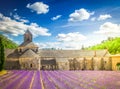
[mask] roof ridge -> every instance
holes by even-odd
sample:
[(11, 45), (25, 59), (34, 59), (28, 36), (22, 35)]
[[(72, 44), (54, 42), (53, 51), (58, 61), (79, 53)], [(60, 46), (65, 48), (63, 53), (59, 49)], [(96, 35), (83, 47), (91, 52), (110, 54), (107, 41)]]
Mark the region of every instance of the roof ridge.
[(23, 52), (25, 53), (22, 53), (20, 57), (31, 57), (38, 56), (33, 50), (29, 49), (28, 49)]

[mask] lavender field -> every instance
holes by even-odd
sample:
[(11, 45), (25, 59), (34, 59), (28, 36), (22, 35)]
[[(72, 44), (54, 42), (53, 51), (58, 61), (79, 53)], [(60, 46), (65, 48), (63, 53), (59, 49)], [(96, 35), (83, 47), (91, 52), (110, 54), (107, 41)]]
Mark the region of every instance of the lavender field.
[(20, 70), (22, 71), (14, 70), (12, 71), (8, 71), (8, 73), (6, 75), (0, 76), (0, 89), (120, 89), (120, 72), (112, 71), (33, 71), (35, 70), (30, 71)]

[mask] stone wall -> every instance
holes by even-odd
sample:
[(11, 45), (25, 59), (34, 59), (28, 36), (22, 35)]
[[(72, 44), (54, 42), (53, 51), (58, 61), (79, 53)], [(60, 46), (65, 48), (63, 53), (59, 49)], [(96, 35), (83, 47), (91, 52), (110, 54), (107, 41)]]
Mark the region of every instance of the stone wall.
[(20, 61), (20, 65), (21, 69), (35, 70), (40, 70), (40, 59), (36, 58), (20, 58), (19, 61)]
[[(111, 70), (111, 66), (110, 62), (109, 57), (102, 57), (104, 58), (96, 57), (85, 57), (81, 58), (74, 58), (68, 59), (69, 63), (67, 64), (69, 64), (69, 68), (67, 69), (72, 70)], [(62, 67), (63, 62), (61, 65)]]
[(20, 69), (20, 64), (18, 59), (10, 58), (6, 60), (5, 63), (5, 69), (8, 69), (6, 70), (11, 69), (9, 70), (16, 69)]
[(118, 69), (118, 68), (117, 64), (120, 63), (120, 55), (115, 55), (110, 57), (112, 67), (112, 71), (113, 69), (115, 71), (120, 70), (120, 69)]
[[(41, 60), (48, 60), (55, 59), (56, 61), (56, 66), (55, 64), (56, 69), (61, 70), (118, 70), (117, 65), (116, 67), (117, 63), (120, 63), (120, 55), (109, 56), (101, 57), (103, 56), (96, 57), (98, 56), (92, 57), (94, 56), (78, 57), (80, 56), (76, 57), (71, 57), (70, 53), (69, 56), (67, 55), (69, 57), (62, 57), (64, 56), (59, 54), (55, 51), (57, 54), (54, 53), (54, 56), (52, 53), (50, 54), (44, 54), (44, 57), (39, 57), (43, 55), (39, 55), (38, 57), (29, 57), (29, 56), (26, 58), (19, 58), (15, 52), (17, 51), (13, 50), (7, 50), (7, 51), (5, 50), (6, 57), (5, 66), (6, 69), (29, 69), (34, 70), (32, 69), (38, 70), (42, 67), (41, 62)], [(13, 54), (14, 54), (12, 59), (12, 57), (8, 58), (8, 55), (12, 53)], [(62, 52), (63, 54), (63, 51), (59, 51)], [(49, 55), (49, 57), (46, 56)], [(57, 57), (52, 57), (55, 56)], [(46, 51), (44, 52), (46, 53)]]

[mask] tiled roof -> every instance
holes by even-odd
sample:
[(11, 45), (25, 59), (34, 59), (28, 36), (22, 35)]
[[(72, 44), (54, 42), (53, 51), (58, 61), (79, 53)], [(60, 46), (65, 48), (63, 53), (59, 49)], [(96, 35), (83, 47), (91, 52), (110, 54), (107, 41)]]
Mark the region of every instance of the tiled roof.
[(20, 57), (21, 58), (26, 58), (27, 56), (27, 58), (31, 57), (29, 58), (39, 57), (35, 52), (30, 49), (26, 50)]
[(42, 57), (92, 57), (97, 56), (95, 57), (102, 56), (100, 57), (104, 56), (109, 55), (109, 52), (106, 50), (96, 50), (98, 51), (90, 50), (39, 50), (38, 54)]
[[(19, 56), (18, 52), (16, 51), (18, 50), (12, 50), (11, 49), (11, 53), (8, 54), (8, 56), (6, 52), (7, 59), (8, 58), (18, 58)], [(10, 50), (7, 50), (8, 53), (9, 51), (10, 53), (10, 51)]]
[(95, 50), (97, 51), (91, 50), (39, 50), (37, 54), (33, 51), (30, 49), (26, 50), (22, 55), (19, 55), (17, 51), (15, 50), (6, 50), (6, 54), (9, 55), (6, 57), (12, 58), (16, 58), (20, 56), (20, 57), (37, 57), (35, 56), (45, 57), (60, 58), (69, 58), (84, 57), (109, 57), (110, 55), (108, 51), (106, 50)]
[(32, 42), (24, 42), (18, 47), (39, 47), (36, 45)]

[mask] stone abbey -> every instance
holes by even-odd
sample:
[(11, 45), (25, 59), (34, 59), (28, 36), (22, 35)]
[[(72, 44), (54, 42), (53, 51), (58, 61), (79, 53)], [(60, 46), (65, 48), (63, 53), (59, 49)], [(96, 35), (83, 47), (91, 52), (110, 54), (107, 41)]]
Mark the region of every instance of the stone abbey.
[(24, 35), (24, 41), (18, 48), (13, 50), (9, 49), (6, 49), (5, 54), (6, 54), (5, 69), (15, 69), (32, 70), (68, 70), (119, 70), (120, 68), (120, 55), (112, 55), (107, 51), (109, 50), (61, 50), (39, 49), (37, 45), (34, 44), (32, 40), (33, 38), (31, 32), (28, 30), (27, 30)]

